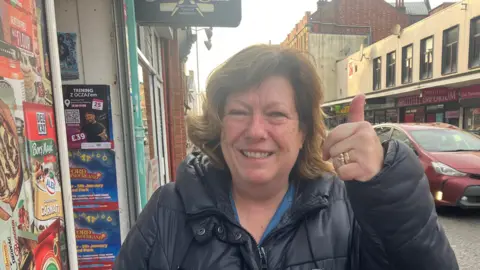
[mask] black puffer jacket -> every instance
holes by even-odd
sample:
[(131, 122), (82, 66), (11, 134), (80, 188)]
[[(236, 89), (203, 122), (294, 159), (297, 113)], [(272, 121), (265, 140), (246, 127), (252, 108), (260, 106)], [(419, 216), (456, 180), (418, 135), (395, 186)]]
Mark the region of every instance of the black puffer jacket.
[(214, 169), (203, 155), (190, 155), (179, 169), (177, 182), (163, 186), (154, 194), (125, 241), (117, 258), (115, 270), (154, 269), (160, 270), (175, 269), (199, 269), (208, 270), (261, 269), (383, 270), (392, 269), (453, 270), (458, 269), (457, 261), (444, 232), (438, 221), (429, 187), (422, 168), (413, 152), (403, 144), (393, 141), (388, 144), (383, 171), (368, 183), (352, 182), (345, 183), (332, 176), (326, 176), (322, 179), (314, 180), (294, 179), (296, 187), (295, 199), (292, 207), (284, 216), (277, 228), (272, 231), (259, 248), (248, 232), (242, 229), (236, 222), (229, 198), (230, 182), (228, 173)]

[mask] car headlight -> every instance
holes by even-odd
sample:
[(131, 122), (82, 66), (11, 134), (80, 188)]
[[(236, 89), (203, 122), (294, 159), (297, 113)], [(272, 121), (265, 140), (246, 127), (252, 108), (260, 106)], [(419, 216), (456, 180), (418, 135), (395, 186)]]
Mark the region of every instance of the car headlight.
[(432, 162), (432, 166), (437, 173), (440, 174), (448, 176), (464, 176), (467, 174), (454, 169), (447, 165), (440, 162)]

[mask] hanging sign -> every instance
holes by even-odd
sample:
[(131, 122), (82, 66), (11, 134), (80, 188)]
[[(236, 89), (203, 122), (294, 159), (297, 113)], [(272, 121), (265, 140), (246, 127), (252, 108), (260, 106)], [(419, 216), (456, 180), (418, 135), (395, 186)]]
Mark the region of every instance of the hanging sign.
[(141, 25), (154, 25), (163, 24), (167, 26), (194, 26), (217, 27), (236, 27), (240, 24), (241, 18), (241, 0), (135, 0), (136, 21)]

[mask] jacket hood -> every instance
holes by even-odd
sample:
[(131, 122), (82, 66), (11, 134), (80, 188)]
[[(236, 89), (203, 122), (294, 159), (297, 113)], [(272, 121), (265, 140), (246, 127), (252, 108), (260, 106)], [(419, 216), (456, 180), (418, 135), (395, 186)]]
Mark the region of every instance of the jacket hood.
[[(194, 217), (203, 213), (222, 212), (233, 219), (234, 215), (229, 196), (231, 188), (231, 176), (229, 171), (216, 168), (205, 154), (199, 152), (195, 152), (188, 155), (178, 168), (177, 173), (176, 188), (184, 205), (187, 216)], [(326, 174), (320, 179), (291, 179), (295, 186), (295, 198), (291, 213), (300, 216), (308, 212), (323, 206), (328, 203), (329, 195), (333, 185), (333, 181), (338, 181), (334, 175)]]

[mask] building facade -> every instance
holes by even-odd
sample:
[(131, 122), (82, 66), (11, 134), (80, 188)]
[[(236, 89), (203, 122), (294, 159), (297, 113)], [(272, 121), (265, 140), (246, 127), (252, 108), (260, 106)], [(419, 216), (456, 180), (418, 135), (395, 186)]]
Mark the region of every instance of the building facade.
[(480, 2), (473, 0), (467, 0), (442, 8), (427, 18), (402, 30), (396, 35), (391, 36), (348, 56), (337, 64), (337, 87), (331, 95), (334, 99), (324, 105), (325, 111), (333, 113), (331, 127), (345, 120), (344, 113), (348, 111), (348, 104), (356, 94), (365, 93), (367, 97), (367, 106), (366, 119), (372, 123), (393, 122), (444, 122), (459, 126), (467, 130), (480, 130)]
[[(403, 1), (398, 1), (392, 5), (382, 0), (336, 0), (332, 1), (321, 0), (317, 1), (317, 10), (313, 13), (307, 12), (288, 35), (281, 45), (295, 48), (309, 53), (313, 58), (316, 66), (317, 72), (322, 79), (324, 89), (337, 89), (336, 70), (336, 63), (356, 51), (365, 46), (389, 36), (397, 25), (404, 27), (417, 20), (421, 14), (422, 18), (428, 15), (427, 1), (416, 4), (424, 7), (420, 13), (414, 13), (404, 5)], [(330, 101), (336, 98), (330, 91), (325, 91), (325, 100)]]

